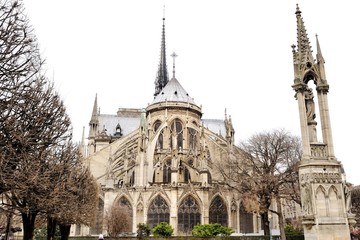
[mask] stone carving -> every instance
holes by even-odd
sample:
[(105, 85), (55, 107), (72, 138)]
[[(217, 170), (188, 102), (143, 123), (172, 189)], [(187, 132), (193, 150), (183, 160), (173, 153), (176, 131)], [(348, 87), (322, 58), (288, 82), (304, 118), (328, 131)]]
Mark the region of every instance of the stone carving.
[(309, 182), (310, 183), (341, 183), (342, 181), (340, 173), (324, 172), (316, 172), (314, 173), (305, 173), (300, 175), (300, 182), (303, 183)]
[(312, 206), (312, 202), (311, 195), (312, 197), (310, 185), (309, 183), (305, 183), (301, 185), (302, 187), (302, 191), (301, 195), (302, 201), (302, 208), (304, 215), (311, 215), (313, 212)]
[(327, 155), (327, 150), (326, 145), (312, 144), (311, 145), (311, 156), (316, 157), (326, 157)]

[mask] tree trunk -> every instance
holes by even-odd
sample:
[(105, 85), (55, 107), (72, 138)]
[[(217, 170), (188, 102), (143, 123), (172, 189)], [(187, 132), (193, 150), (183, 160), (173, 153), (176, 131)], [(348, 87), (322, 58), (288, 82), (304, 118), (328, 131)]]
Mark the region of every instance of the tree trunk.
[(270, 236), (270, 227), (268, 215), (267, 213), (261, 213), (261, 217), (262, 225), (264, 229), (264, 235), (266, 236)]
[(5, 233), (5, 240), (8, 240), (9, 238), (10, 231), (11, 227), (12, 217), (13, 215), (10, 211), (7, 215), (6, 213), (7, 221)]
[(57, 222), (54, 218), (51, 217), (47, 217), (47, 240), (51, 240), (54, 239), (56, 230)]
[(68, 239), (70, 232), (71, 225), (67, 224), (68, 225), (64, 224), (59, 224), (60, 232), (61, 236), (61, 240), (68, 240)]
[(34, 213), (28, 212), (30, 213), (23, 213), (21, 214), (23, 223), (23, 240), (33, 240), (34, 237), (35, 221), (37, 214), (37, 212), (32, 212)]
[(281, 202), (279, 197), (276, 197), (277, 209), (278, 215), (277, 213), (279, 221), (280, 235), (281, 240), (286, 240), (285, 229), (284, 219), (283, 216), (282, 211), (282, 207)]

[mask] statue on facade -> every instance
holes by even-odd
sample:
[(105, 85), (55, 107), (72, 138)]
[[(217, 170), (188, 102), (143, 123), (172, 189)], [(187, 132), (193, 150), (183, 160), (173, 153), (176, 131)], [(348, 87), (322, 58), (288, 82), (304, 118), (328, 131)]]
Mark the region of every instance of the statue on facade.
[(304, 94), (305, 98), (305, 103), (307, 118), (308, 122), (312, 122), (315, 118), (316, 116), (315, 111), (314, 96), (312, 90), (312, 89), (307, 86)]

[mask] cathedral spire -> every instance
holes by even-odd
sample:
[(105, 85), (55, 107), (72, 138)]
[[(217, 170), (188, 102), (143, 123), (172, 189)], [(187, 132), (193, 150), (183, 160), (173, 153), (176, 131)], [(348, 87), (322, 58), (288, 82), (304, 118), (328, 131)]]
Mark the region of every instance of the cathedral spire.
[(297, 20), (297, 45), (298, 49), (297, 56), (296, 60), (303, 64), (305, 63), (309, 63), (314, 64), (314, 59), (313, 59), (311, 47), (309, 39), (306, 30), (302, 16), (301, 17), (301, 12), (297, 3), (296, 8), (296, 12), (295, 12)]
[(161, 41), (161, 45), (160, 60), (156, 77), (155, 84), (155, 91), (154, 96), (157, 96), (165, 86), (168, 82), (168, 75), (166, 61), (166, 54), (165, 35), (165, 17), (163, 17), (162, 36)]

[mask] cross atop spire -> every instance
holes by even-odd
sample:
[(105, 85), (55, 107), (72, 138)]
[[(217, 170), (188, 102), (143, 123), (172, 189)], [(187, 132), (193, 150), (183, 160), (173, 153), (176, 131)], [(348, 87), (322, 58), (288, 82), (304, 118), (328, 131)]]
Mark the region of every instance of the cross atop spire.
[(154, 96), (158, 95), (168, 82), (168, 76), (166, 60), (166, 54), (165, 35), (165, 16), (163, 16), (162, 34), (161, 43), (160, 61), (158, 67), (158, 69), (155, 82), (155, 91)]
[(171, 56), (173, 59), (173, 77), (171, 78), (175, 78), (175, 58), (179, 56), (174, 52), (171, 54)]

